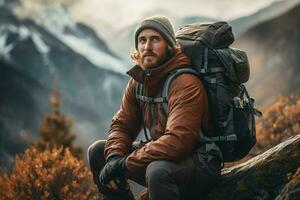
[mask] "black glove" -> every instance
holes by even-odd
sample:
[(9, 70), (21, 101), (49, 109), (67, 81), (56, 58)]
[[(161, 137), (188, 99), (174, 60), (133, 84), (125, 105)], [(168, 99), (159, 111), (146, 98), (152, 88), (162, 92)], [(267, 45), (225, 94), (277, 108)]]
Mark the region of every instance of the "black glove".
[[(101, 184), (101, 191), (103, 194), (120, 192), (120, 191), (124, 191), (125, 188), (126, 190), (127, 182), (125, 178), (125, 173), (127, 170), (125, 163), (126, 158), (121, 156), (114, 156), (108, 159), (108, 161), (102, 170), (99, 176), (99, 180)], [(115, 180), (116, 183), (118, 188), (117, 191), (112, 190), (106, 186), (111, 180)]]

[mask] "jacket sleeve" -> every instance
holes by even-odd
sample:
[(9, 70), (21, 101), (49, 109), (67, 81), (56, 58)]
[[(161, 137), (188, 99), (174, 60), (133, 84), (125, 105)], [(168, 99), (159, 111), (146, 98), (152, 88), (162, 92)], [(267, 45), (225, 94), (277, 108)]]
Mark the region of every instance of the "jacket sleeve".
[(129, 171), (136, 171), (146, 166), (151, 162), (155, 160), (179, 160), (181, 159), (191, 152), (198, 138), (204, 113), (207, 112), (208, 108), (207, 95), (204, 87), (200, 79), (191, 74), (182, 74), (175, 79), (170, 85), (168, 99), (169, 112), (165, 132), (165, 134), (155, 141), (149, 143), (141, 149), (133, 151), (127, 158), (126, 165)]
[(135, 81), (132, 79), (130, 79), (127, 85), (124, 93), (122, 99), (121, 105), (119, 109), (112, 119), (112, 123), (108, 133), (108, 138), (106, 143), (105, 148), (104, 154), (106, 159), (113, 155), (128, 155), (132, 146), (132, 143), (136, 138), (141, 128), (142, 117), (141, 116), (141, 109), (139, 108), (139, 104), (135, 96)]

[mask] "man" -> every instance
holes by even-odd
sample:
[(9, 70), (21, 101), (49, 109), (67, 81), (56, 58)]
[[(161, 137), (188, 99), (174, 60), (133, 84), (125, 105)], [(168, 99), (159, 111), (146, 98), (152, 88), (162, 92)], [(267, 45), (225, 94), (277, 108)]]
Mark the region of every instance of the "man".
[[(165, 114), (161, 103), (145, 103), (141, 105), (136, 96), (136, 87), (137, 83), (143, 84), (143, 96), (150, 97), (161, 97), (164, 80), (173, 70), (189, 66), (190, 62), (187, 56), (183, 54), (176, 43), (173, 29), (169, 20), (164, 17), (153, 17), (141, 21), (137, 26), (135, 33), (135, 46), (137, 51), (131, 57), (138, 63), (127, 73), (132, 77), (129, 81), (123, 96), (120, 108), (113, 118), (107, 141), (98, 141), (91, 145), (88, 151), (89, 162), (94, 180), (103, 196), (104, 200), (119, 200), (133, 199), (128, 190), (127, 178), (149, 188), (150, 200), (162, 200), (193, 199), (204, 194), (202, 193), (213, 185), (220, 174), (221, 156), (209, 155), (209, 152), (201, 152), (197, 150), (199, 135), (201, 131), (207, 135), (211, 129), (206, 91), (200, 79), (192, 74), (182, 74), (175, 78), (170, 85), (168, 97), (169, 112)], [(151, 137), (151, 141), (136, 150), (132, 145), (143, 126), (149, 130)]]

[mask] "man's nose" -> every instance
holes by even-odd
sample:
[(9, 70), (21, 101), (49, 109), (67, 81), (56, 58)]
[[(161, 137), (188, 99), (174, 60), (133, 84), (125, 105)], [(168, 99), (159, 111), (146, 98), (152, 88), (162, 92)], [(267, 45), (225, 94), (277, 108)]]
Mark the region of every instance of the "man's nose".
[(150, 40), (147, 40), (145, 46), (145, 50), (152, 50), (152, 44)]

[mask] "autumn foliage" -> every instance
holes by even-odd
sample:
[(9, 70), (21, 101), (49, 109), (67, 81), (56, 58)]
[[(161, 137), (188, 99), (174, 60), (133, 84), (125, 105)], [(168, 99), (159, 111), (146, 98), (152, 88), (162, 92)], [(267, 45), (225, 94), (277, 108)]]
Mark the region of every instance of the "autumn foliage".
[(45, 200), (52, 199), (58, 200), (63, 199), (99, 199), (99, 197), (95, 185), (93, 184), (91, 174), (82, 160), (79, 160), (71, 154), (69, 150), (61, 148), (42, 151), (42, 152), (33, 146), (27, 150), (21, 159), (18, 155), (13, 169), (10, 174), (6, 173), (0, 177), (0, 200), (22, 200), (41, 199)]
[(257, 154), (261, 153), (270, 148), (278, 144), (289, 137), (300, 133), (300, 97), (297, 95), (291, 95), (290, 97), (286, 97), (280, 96), (278, 97), (276, 102), (266, 108), (263, 113), (264, 117), (258, 122), (257, 127), (257, 140), (258, 142), (253, 151)]
[(25, 151), (24, 155), (20, 156), (16, 156), (15, 164), (11, 172), (2, 172), (0, 175), (0, 200), (23, 200), (40, 199), (45, 200), (49, 199), (53, 200), (66, 199), (100, 199), (97, 189), (92, 180), (91, 174), (89, 170), (86, 166), (83, 160), (83, 152), (81, 148), (72, 146), (76, 136), (72, 131), (72, 123), (71, 119), (60, 112), (60, 108), (61, 100), (58, 88), (54, 88), (50, 101), (52, 108), (52, 112), (45, 114), (40, 127), (38, 131), (40, 136), (37, 142), (34, 142), (30, 148)]

